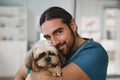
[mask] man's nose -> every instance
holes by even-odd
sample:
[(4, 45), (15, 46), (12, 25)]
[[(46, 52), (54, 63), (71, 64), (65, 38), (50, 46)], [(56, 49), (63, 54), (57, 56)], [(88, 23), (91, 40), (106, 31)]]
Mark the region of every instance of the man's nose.
[(56, 37), (52, 37), (52, 39), (51, 40), (53, 45), (56, 46), (59, 42), (58, 38)]

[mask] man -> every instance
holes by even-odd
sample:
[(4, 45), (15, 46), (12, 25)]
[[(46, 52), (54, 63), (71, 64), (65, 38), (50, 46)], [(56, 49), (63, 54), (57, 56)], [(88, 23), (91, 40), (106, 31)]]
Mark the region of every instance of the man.
[[(102, 46), (98, 43), (90, 39), (82, 38), (77, 32), (77, 27), (75, 22), (71, 15), (65, 10), (59, 7), (52, 7), (48, 9), (41, 15), (40, 23), (40, 27), (43, 34), (46, 39), (51, 41), (54, 46), (61, 52), (64, 53), (62, 54), (66, 57), (67, 63), (66, 61), (66, 66), (62, 68), (62, 76), (60, 77), (54, 77), (47, 71), (34, 72), (32, 71), (30, 72), (31, 78), (33, 80), (106, 80), (107, 72), (108, 60), (108, 56), (106, 52)], [(24, 66), (16, 73), (15, 80), (25, 80), (26, 74), (26, 70)]]

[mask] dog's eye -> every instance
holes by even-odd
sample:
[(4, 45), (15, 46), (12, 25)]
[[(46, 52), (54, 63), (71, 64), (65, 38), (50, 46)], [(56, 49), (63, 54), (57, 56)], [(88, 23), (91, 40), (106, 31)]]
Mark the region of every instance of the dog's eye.
[(48, 53), (50, 54), (48, 55), (55, 56), (55, 53), (51, 52)]
[(39, 56), (39, 58), (41, 58), (45, 56), (45, 53), (41, 53)]

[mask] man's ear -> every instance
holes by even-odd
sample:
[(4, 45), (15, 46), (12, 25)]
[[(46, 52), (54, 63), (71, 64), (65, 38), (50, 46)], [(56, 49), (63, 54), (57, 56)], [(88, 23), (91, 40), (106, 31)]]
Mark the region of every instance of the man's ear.
[(71, 28), (75, 33), (77, 30), (77, 28), (76, 23), (74, 19), (71, 19), (71, 23), (70, 24)]

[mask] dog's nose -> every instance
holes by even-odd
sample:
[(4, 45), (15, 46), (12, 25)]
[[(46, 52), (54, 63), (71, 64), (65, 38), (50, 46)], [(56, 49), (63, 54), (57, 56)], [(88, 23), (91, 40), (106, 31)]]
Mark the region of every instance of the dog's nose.
[(44, 59), (48, 62), (52, 61), (51, 60), (51, 59), (52, 58), (48, 57)]

